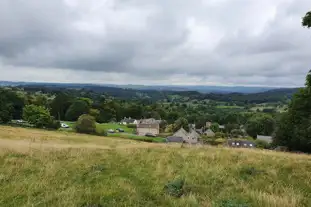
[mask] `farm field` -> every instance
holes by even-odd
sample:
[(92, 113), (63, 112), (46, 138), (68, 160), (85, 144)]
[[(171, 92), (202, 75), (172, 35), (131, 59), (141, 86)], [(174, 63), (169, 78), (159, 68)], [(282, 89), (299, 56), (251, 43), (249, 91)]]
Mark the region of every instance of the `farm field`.
[[(134, 134), (133, 133), (134, 129), (133, 128), (129, 128), (125, 125), (116, 124), (110, 123), (103, 123), (101, 124), (96, 124), (97, 129), (100, 130), (105, 130), (106, 132), (110, 129), (116, 130), (116, 129), (120, 128), (124, 130), (124, 132), (120, 133), (119, 132), (113, 133), (108, 133), (107, 136), (110, 137), (115, 137), (127, 139), (138, 140), (143, 140), (152, 142), (156, 142), (160, 143), (161, 142), (165, 142), (165, 138), (161, 137), (152, 137), (138, 136)], [(70, 129), (60, 129), (60, 131), (73, 131), (72, 129), (74, 128), (75, 122), (63, 122), (66, 123), (69, 127), (70, 125)]]
[[(112, 137), (103, 137), (77, 134), (70, 132), (48, 131), (0, 126), (0, 206), (14, 207), (19, 206), (83, 206), (99, 204), (103, 206), (248, 206), (252, 207), (271, 206), (289, 207), (302, 206), (311, 206), (311, 156), (260, 150), (216, 148), (211, 147), (201, 148), (180, 148), (180, 145), (172, 145), (140, 142)], [(163, 188), (168, 182), (176, 179), (184, 179), (185, 183), (182, 197), (176, 198), (165, 194)]]
[[(133, 129), (132, 128), (128, 128), (126, 125), (122, 125), (113, 123), (100, 123), (102, 124), (97, 123), (97, 125), (98, 129), (102, 129), (107, 131), (107, 130), (111, 129), (115, 130), (119, 128), (123, 129), (125, 131), (123, 132), (129, 133), (133, 133)], [(66, 121), (62, 122), (65, 123), (72, 128), (75, 126), (75, 122), (71, 122)]]

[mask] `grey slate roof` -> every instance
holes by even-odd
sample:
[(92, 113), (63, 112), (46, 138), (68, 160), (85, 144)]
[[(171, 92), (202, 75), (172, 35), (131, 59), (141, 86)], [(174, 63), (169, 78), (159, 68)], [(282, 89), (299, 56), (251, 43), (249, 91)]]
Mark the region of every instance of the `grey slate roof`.
[(166, 138), (166, 141), (169, 142), (183, 143), (184, 141), (182, 137), (172, 136), (170, 136)]

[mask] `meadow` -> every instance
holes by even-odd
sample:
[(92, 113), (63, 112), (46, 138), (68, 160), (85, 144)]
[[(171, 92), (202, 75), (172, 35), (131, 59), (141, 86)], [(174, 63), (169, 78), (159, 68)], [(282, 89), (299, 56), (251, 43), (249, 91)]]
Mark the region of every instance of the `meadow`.
[[(58, 206), (75, 207), (96, 205), (107, 206), (202, 206), (217, 206), (221, 207), (238, 206), (260, 207), (265, 206), (282, 207), (311, 206), (311, 156), (300, 154), (295, 154), (254, 149), (236, 149), (209, 147), (181, 148), (179, 144), (147, 143), (113, 137), (105, 137), (77, 134), (72, 132), (50, 131), (0, 126), (0, 206), (9, 207), (22, 206), (26, 207), (41, 206)], [(185, 182), (183, 195), (179, 198), (165, 194), (163, 187), (170, 181), (182, 178)]]

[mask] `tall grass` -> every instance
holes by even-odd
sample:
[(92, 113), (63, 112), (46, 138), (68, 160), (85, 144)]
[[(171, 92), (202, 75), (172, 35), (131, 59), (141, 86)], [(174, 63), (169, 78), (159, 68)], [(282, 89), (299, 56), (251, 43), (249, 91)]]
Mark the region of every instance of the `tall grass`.
[[(41, 150), (29, 148), (23, 151), (4, 149), (0, 148), (0, 206), (8, 207), (23, 206), (27, 207), (38, 206), (56, 206), (77, 207), (87, 204), (100, 204), (104, 206), (243, 206), (257, 207), (268, 206), (282, 207), (311, 206), (311, 156), (261, 150), (214, 148), (171, 148), (167, 147), (142, 149), (136, 148), (99, 150), (101, 149), (79, 149)], [(168, 182), (178, 178), (185, 179), (185, 194), (180, 198), (175, 198), (165, 194), (163, 188)], [(39, 130), (33, 130), (34, 136), (46, 136), (46, 132)], [(47, 138), (56, 142), (60, 139), (56, 135), (61, 133), (53, 132), (55, 136)], [(8, 138), (12, 136), (7, 130), (8, 137), (4, 133), (0, 134), (0, 145), (1, 147), (1, 138)], [(94, 142), (100, 146), (94, 137), (90, 136), (90, 143)], [(70, 136), (82, 137), (71, 132)], [(118, 138), (104, 138), (103, 139), (115, 140)], [(27, 136), (31, 138), (30, 131)], [(124, 145), (120, 141), (118, 145)], [(78, 144), (73, 142), (72, 146)]]

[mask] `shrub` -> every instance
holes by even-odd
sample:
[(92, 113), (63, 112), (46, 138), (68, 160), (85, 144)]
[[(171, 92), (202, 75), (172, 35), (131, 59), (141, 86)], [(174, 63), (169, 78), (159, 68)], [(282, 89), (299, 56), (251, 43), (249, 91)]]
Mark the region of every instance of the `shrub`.
[(214, 140), (215, 145), (222, 145), (228, 140), (221, 138), (216, 138), (218, 139)]
[(48, 129), (55, 129), (55, 130), (60, 128), (61, 126), (60, 122), (56, 120), (52, 119), (48, 125), (47, 126)]
[(24, 107), (23, 112), (23, 117), (28, 123), (33, 125), (38, 128), (43, 128), (56, 129), (60, 128), (60, 123), (54, 119), (55, 118), (51, 116), (49, 110), (42, 106), (30, 105), (28, 105)]
[(96, 128), (96, 135), (103, 136), (107, 136), (108, 135), (106, 130), (101, 128)]
[(85, 114), (79, 117), (77, 122), (76, 125), (76, 130), (78, 133), (95, 134), (96, 134), (96, 125), (95, 118), (92, 116)]
[(225, 138), (226, 136), (226, 134), (221, 132), (216, 132), (215, 135), (216, 138)]
[(184, 191), (184, 185), (185, 181), (182, 179), (178, 179), (173, 181), (165, 185), (164, 189), (167, 194), (171, 196), (177, 197), (181, 197), (183, 195)]
[(255, 140), (256, 146), (258, 148), (265, 149), (269, 149), (271, 146), (269, 143), (263, 140)]

